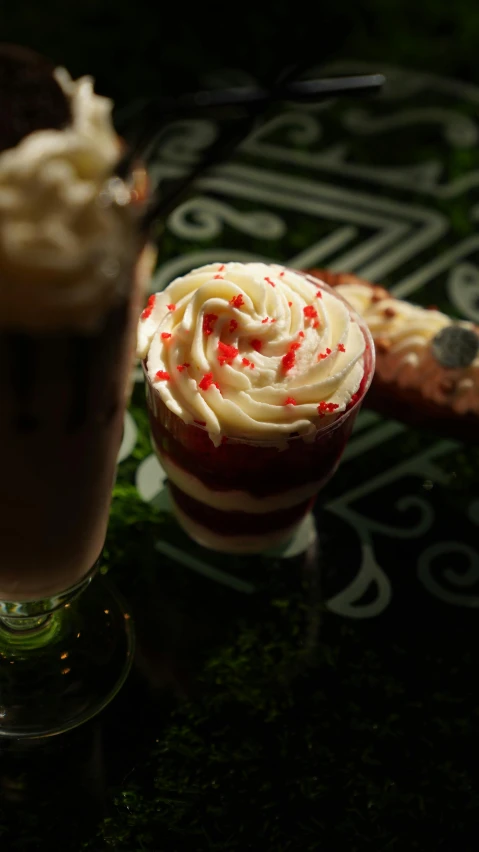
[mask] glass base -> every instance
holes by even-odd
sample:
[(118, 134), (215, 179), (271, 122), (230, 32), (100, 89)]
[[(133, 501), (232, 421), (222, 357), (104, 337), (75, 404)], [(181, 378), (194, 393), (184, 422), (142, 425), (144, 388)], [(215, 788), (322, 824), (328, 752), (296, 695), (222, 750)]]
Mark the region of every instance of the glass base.
[(0, 736), (37, 738), (63, 733), (89, 720), (103, 709), (119, 691), (131, 667), (134, 649), (134, 636), (131, 618), (119, 596), (100, 575), (80, 594), (49, 614), (27, 618), (0, 618)]

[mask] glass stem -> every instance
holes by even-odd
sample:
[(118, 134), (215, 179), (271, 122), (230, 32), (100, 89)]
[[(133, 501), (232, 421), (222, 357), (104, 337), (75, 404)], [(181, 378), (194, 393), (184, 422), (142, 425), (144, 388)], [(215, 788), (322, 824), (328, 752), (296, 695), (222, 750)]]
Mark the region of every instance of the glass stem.
[(29, 600), (21, 602), (14, 602), (0, 601), (0, 654), (3, 649), (15, 652), (42, 647), (60, 635), (66, 614), (72, 603), (90, 583), (98, 568), (99, 564), (99, 559), (85, 577), (76, 585), (51, 597), (38, 600)]

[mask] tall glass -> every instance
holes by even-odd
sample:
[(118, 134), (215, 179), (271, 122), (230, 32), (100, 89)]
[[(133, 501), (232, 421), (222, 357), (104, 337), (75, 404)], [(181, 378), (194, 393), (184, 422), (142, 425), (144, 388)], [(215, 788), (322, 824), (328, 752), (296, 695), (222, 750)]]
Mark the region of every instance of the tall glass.
[(135, 331), (142, 300), (142, 263), (134, 257), (128, 267), (111, 270), (111, 274), (125, 279), (116, 290), (126, 294), (121, 302), (106, 309), (99, 327), (92, 333), (64, 330), (47, 333), (32, 333), (24, 329), (0, 329), (0, 735), (33, 736), (54, 734), (74, 727), (96, 713), (120, 689), (132, 660), (133, 638), (129, 617), (115, 595), (100, 579), (82, 596), (96, 572), (106, 533), (116, 461), (121, 439), (129, 376), (133, 360)]
[[(278, 446), (277, 437), (273, 434), (270, 441), (241, 439), (225, 437), (219, 446), (214, 446), (207, 432), (201, 425), (187, 424), (167, 408), (147, 371), (147, 361), (143, 364), (146, 386), (146, 395), (152, 441), (156, 454), (167, 475), (171, 501), (176, 518), (188, 535), (201, 545), (217, 550), (232, 553), (257, 553), (285, 543), (295, 532), (314, 502), (318, 493), (336, 471), (356, 418), (373, 377), (375, 362), (374, 344), (366, 324), (350, 309), (365, 338), (364, 373), (360, 386), (344, 412), (320, 420), (315, 434), (306, 438), (292, 435), (283, 446)], [(326, 290), (337, 299), (344, 300), (325, 284), (315, 280), (315, 286)]]

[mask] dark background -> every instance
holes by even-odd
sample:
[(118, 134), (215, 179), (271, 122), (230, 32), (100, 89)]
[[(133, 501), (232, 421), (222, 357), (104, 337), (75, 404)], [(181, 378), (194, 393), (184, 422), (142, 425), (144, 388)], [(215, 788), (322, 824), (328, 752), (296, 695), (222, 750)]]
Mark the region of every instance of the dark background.
[[(479, 745), (476, 664), (477, 610), (447, 607), (426, 594), (420, 585), (398, 582), (409, 572), (395, 570), (402, 554), (393, 557), (395, 605), (378, 619), (349, 622), (326, 613), (314, 667), (303, 648), (303, 633), (313, 647), (316, 591), (306, 609), (302, 592), (291, 590), (291, 573), (281, 574), (253, 602), (228, 604), (225, 591), (164, 565), (157, 593), (146, 596), (143, 584), (149, 572), (156, 578), (157, 560), (151, 542), (157, 533), (157, 514), (125, 490), (110, 526), (109, 558), (117, 576), (139, 601), (137, 624), (142, 626), (142, 672), (99, 719), (68, 736), (40, 743), (35, 753), (2, 747), (0, 755), (0, 844), (2, 851), (56, 849), (77, 852), (81, 840), (88, 852), (150, 850), (315, 849), (345, 848), (371, 852), (476, 850), (477, 834)], [(378, 70), (389, 63), (479, 83), (479, 5), (477, 0), (376, 0), (304, 4), (298, 0), (233, 4), (162, 2), (111, 0), (29, 0), (22, 2), (0, 0), (0, 39), (25, 44), (64, 64), (75, 77), (89, 72), (96, 77), (98, 92), (112, 96), (120, 108), (141, 95), (187, 91), (206, 84), (219, 69), (238, 69), (265, 83), (275, 79), (282, 69), (300, 62), (306, 68), (341, 58), (376, 61)], [(442, 498), (444, 508), (461, 503), (460, 486), (476, 482), (469, 452), (459, 456), (457, 487)], [(183, 699), (205, 647), (215, 646), (190, 703), (171, 715), (171, 697)], [(405, 434), (401, 453), (414, 455), (430, 438), (413, 432)], [(322, 581), (331, 595), (338, 581), (332, 570)], [(240, 785), (228, 760), (242, 760)], [(329, 540), (338, 541), (343, 531), (333, 527)], [(107, 815), (99, 836), (95, 822)], [(185, 589), (190, 589), (191, 602), (181, 600)], [(152, 703), (150, 680), (159, 694)], [(209, 760), (211, 741), (215, 742), (214, 760)], [(166, 682), (167, 700), (157, 685)], [(141, 547), (142, 573), (136, 570)], [(409, 556), (400, 568), (412, 568)], [(334, 486), (342, 488), (341, 471)]]
[(158, 0), (85, 0), (80, 3), (54, 0), (26, 0), (19, 2), (0, 0), (0, 39), (25, 44), (42, 52), (69, 68), (73, 76), (89, 72), (97, 78), (97, 91), (112, 96), (121, 107), (140, 94), (183, 92), (199, 85), (208, 73), (221, 68), (240, 68), (264, 82), (274, 78), (282, 69), (298, 62), (315, 65), (341, 57), (378, 61), (378, 69), (382, 63), (394, 62), (413, 69), (428, 70), (478, 83), (479, 77), (479, 7), (475, 0), (456, 0), (452, 3), (441, 0), (346, 0), (306, 3), (302, 0), (284, 0), (231, 3), (201, 2), (185, 4), (182, 0), (165, 3)]

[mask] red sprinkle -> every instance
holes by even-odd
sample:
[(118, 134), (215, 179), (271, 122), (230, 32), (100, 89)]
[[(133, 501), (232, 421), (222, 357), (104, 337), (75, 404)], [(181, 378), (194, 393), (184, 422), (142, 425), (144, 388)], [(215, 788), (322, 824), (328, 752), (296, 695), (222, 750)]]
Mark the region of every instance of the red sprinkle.
[(285, 372), (288, 372), (294, 366), (295, 362), (295, 351), (289, 351), (282, 357), (282, 365)]
[(194, 424), (195, 423), (200, 426), (206, 426), (206, 422), (204, 421), (194, 420)]
[(235, 347), (231, 345), (226, 344), (219, 340), (218, 347), (218, 361), (222, 367), (225, 363), (231, 364), (233, 359), (239, 354), (239, 350)]
[(297, 405), (297, 401), (292, 397), (287, 397), (287, 398), (283, 404), (286, 406), (287, 405), (293, 405), (293, 406)]
[(339, 406), (338, 404), (330, 403), (324, 402), (326, 401), (321, 401), (317, 409), (321, 417), (324, 417), (326, 413), (333, 413)]
[(263, 344), (261, 340), (257, 339), (253, 339), (250, 341), (251, 345), (255, 351), (260, 352), (261, 352), (262, 346)]
[(315, 309), (312, 305), (308, 305), (303, 308), (303, 312), (304, 314), (307, 318), (316, 319), (317, 317), (317, 312)]
[(167, 307), (169, 311), (174, 311), (176, 308), (176, 304), (168, 304)]
[(305, 336), (303, 331), (300, 331), (299, 333), (299, 337), (301, 338), (305, 338), (303, 337)]
[(230, 304), (237, 308), (242, 308), (240, 307), (244, 304), (244, 300), (242, 294), (238, 294), (230, 300)]
[(186, 369), (190, 367), (190, 364), (186, 362), (183, 364), (177, 365), (177, 369), (179, 372), (183, 372)]
[[(282, 365), (285, 372), (287, 372), (294, 366), (296, 358), (296, 352), (301, 346), (301, 341), (295, 341), (290, 344), (287, 352), (282, 359)], [(305, 335), (300, 332), (299, 335), (300, 337)]]
[(166, 340), (167, 339), (171, 338), (171, 333), (164, 332), (162, 333), (161, 334), (161, 338)]
[(219, 279), (223, 280), (224, 277), (222, 275), (218, 274), (213, 276), (214, 279)]
[(315, 319), (313, 323), (313, 328), (318, 328), (320, 324), (318, 319)]
[(234, 319), (233, 318), (230, 322), (229, 326), (229, 330), (231, 333), (235, 331), (236, 330), (238, 326), (238, 322)]
[(252, 362), (250, 362), (249, 367), (250, 369), (254, 369), (255, 368), (255, 364)]
[(320, 361), (326, 358), (327, 358), (328, 355), (330, 355), (332, 350), (329, 348), (327, 348), (325, 352), (326, 353), (320, 353), (317, 360)]
[(262, 321), (262, 324), (268, 323), (269, 321), (269, 317), (265, 317)]
[(218, 318), (217, 314), (211, 313), (204, 315), (203, 320), (203, 333), (207, 336), (211, 335), (214, 329), (215, 324)]
[(293, 303), (290, 301), (288, 303), (289, 308), (290, 307), (291, 307)]
[(148, 299), (147, 304), (141, 315), (141, 319), (144, 320), (148, 318), (151, 314), (155, 304), (156, 295), (151, 295)]
[(166, 371), (160, 370), (156, 372), (155, 377), (160, 380), (165, 380), (167, 381), (171, 379), (170, 374)]
[(219, 389), (218, 383), (214, 381), (212, 372), (205, 374), (201, 380), (198, 385), (202, 390), (207, 391), (211, 385), (215, 386)]
[(269, 321), (272, 323), (277, 322), (277, 318), (273, 318)]
[(218, 272), (222, 272), (225, 268), (225, 264), (221, 264), (218, 269)]
[(251, 366), (251, 362), (246, 358), (242, 358), (242, 364), (246, 367), (247, 367)]
[(265, 279), (263, 279), (273, 287), (275, 287), (276, 286), (274, 282), (269, 277), (265, 277)]
[(317, 290), (316, 293), (316, 297), (318, 298), (322, 298), (322, 294), (321, 290)]
[(284, 269), (283, 272), (282, 270), (279, 274), (279, 277), (283, 277), (285, 273)]
[(337, 350), (344, 353), (346, 351), (345, 348), (344, 344), (340, 343), (337, 348), (339, 349)]

